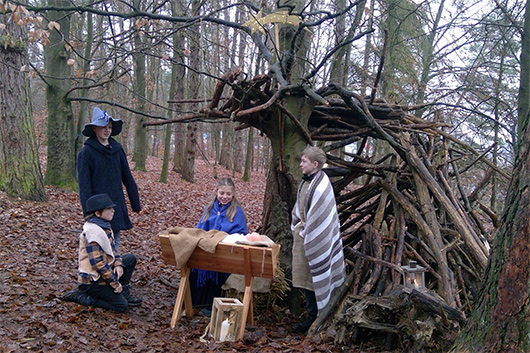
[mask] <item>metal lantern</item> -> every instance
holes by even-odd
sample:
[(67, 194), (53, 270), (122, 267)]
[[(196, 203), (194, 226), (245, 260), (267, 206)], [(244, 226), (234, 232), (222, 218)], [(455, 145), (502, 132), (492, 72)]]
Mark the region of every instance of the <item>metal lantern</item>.
[(216, 341), (234, 341), (240, 339), (240, 329), (242, 322), (243, 304), (238, 299), (226, 298), (214, 298), (213, 303), (210, 325), (211, 333), (213, 337)]
[(419, 265), (418, 266), (416, 261), (410, 261), (408, 266), (402, 266), (403, 272), (403, 281), (405, 288), (411, 290), (415, 289), (416, 290), (421, 290), (425, 289), (425, 276), (426, 268)]

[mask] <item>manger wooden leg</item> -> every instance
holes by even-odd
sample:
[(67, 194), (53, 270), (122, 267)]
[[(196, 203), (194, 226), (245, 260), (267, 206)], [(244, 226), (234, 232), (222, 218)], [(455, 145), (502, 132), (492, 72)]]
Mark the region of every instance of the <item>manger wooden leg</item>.
[(243, 306), (244, 304), (243, 311), (244, 317), (246, 317), (246, 323), (251, 324), (253, 324), (253, 298), (252, 285), (253, 279), (251, 279), (251, 283), (249, 286), (245, 287), (245, 291), (243, 301)]
[(253, 294), (252, 293), (252, 278), (251, 276), (250, 286), (246, 286), (243, 299), (243, 309), (241, 321), (239, 337), (243, 338), (246, 323), (253, 324), (253, 319), (252, 298)]
[(247, 323), (250, 324), (254, 324), (253, 309), (253, 299), (252, 286), (250, 286), (250, 293), (249, 310), (247, 316)]
[[(189, 277), (188, 275), (187, 278), (187, 290), (185, 291), (184, 304), (185, 311), (187, 319), (188, 318), (192, 318), (194, 313), (193, 308), (191, 295), (191, 291), (189, 281)], [(189, 268), (188, 270), (188, 274), (189, 276)]]
[(242, 320), (240, 328), (240, 332), (239, 337), (243, 338), (246, 323), (253, 324), (253, 313), (252, 300), (253, 296), (252, 287), (253, 280), (251, 268), (250, 256), (250, 252), (248, 247), (244, 247), (244, 261), (245, 283), (245, 289), (243, 301), (243, 311)]
[(181, 278), (178, 292), (176, 300), (170, 325), (171, 329), (175, 327), (178, 320), (179, 320), (182, 309), (183, 304), (185, 305), (186, 315), (188, 318), (192, 317), (193, 313), (192, 309), (191, 296), (189, 285), (189, 270), (187, 267), (183, 267), (180, 271), (181, 271)]

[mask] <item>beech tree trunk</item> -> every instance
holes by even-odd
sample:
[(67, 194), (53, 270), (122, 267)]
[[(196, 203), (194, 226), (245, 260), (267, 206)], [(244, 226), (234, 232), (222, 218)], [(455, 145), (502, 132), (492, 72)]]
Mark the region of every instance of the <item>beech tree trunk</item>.
[(254, 130), (251, 126), (248, 131), (247, 142), (247, 146), (246, 150), (245, 159), (244, 171), (242, 179), (245, 181), (250, 181), (252, 167), (254, 144)]
[[(276, 242), (281, 244), (280, 263), (290, 269), (291, 265), (291, 258), (292, 238), (290, 226), (291, 214), (296, 198), (297, 187), (302, 175), (299, 165), (300, 161), (299, 156), (308, 143), (291, 121), (280, 112), (276, 112), (274, 119), (277, 123), (271, 122), (264, 131), (271, 142), (272, 157), (270, 170), (267, 179), (266, 195), (264, 200), (263, 225)], [(312, 109), (312, 104), (302, 97), (290, 97), (289, 109), (296, 117), (303, 117), (307, 120)]]
[[(291, 266), (292, 236), (290, 226), (291, 214), (296, 198), (297, 187), (302, 176), (299, 166), (301, 153), (309, 142), (294, 122), (292, 117), (296, 118), (301, 126), (306, 128), (315, 102), (302, 95), (285, 97), (284, 103), (285, 111), (278, 109), (272, 109), (272, 116), (262, 130), (269, 139), (272, 147), (272, 153), (265, 197), (262, 223), (265, 233), (271, 236), (275, 242), (281, 245), (279, 260), (287, 278), (291, 278)], [(307, 52), (309, 46), (307, 33), (302, 33), (295, 37), (297, 30), (295, 26), (288, 24), (278, 24), (278, 43), (276, 43), (281, 53), (288, 53), (293, 49), (294, 56), (292, 66), (282, 67), (282, 71), (288, 72), (289, 84), (300, 84), (305, 73)], [(297, 314), (300, 309), (300, 298), (296, 292), (291, 292), (287, 300), (293, 313)], [(296, 8), (294, 11), (301, 11), (304, 7), (304, 0), (299, 0), (294, 2), (280, 1), (276, 4), (280, 7), (287, 4)]]
[[(189, 122), (186, 127), (186, 140), (184, 154), (182, 161), (181, 175), (183, 179), (192, 183), (195, 181), (194, 176), (194, 170), (196, 151), (195, 153), (196, 147), (197, 122)], [(200, 46), (198, 41), (201, 28), (201, 23), (197, 23), (192, 26), (193, 32), (198, 34), (196, 38), (189, 38), (190, 62), (191, 67), (200, 68), (199, 59)], [(188, 83), (190, 98), (197, 98), (200, 84), (199, 80), (198, 73), (188, 70)], [(193, 0), (191, 4), (192, 10), (192, 15), (199, 15), (201, 8), (202, 2)]]
[[(173, 64), (172, 66), (171, 81), (169, 95), (170, 100), (173, 99), (177, 100), (183, 98), (184, 69), (182, 65)], [(173, 129), (173, 125), (167, 125), (164, 143), (164, 152), (162, 169), (159, 181), (167, 184), (167, 175), (169, 162), (171, 137)], [(181, 47), (177, 44), (183, 42), (183, 37), (177, 30), (173, 35), (173, 58), (180, 58)], [(174, 1), (171, 6), (172, 8), (172, 15), (179, 16), (183, 14), (184, 12), (182, 4)], [(169, 103), (169, 106), (174, 109), (178, 104)], [(168, 118), (172, 118), (173, 114), (171, 111), (168, 111)], [(175, 158), (176, 160), (179, 151), (180, 150), (175, 149)], [(177, 124), (175, 125), (179, 126), (182, 124)], [(176, 143), (179, 140), (175, 140)]]
[[(67, 63), (69, 56), (66, 43), (69, 39), (70, 31), (70, 17), (66, 12), (53, 10), (47, 12), (47, 18), (50, 22), (55, 21), (60, 25), (60, 29), (50, 30), (49, 44), (44, 47), (45, 68), (48, 76), (45, 81), (46, 85), (46, 97), (48, 113), (47, 128), (48, 151), (47, 156), (47, 165), (45, 177), (45, 183), (69, 189), (77, 188), (75, 162), (76, 158), (75, 151), (75, 127), (71, 104), (66, 95), (71, 86), (71, 69)], [(70, 6), (70, 2), (65, 0), (48, 0), (48, 6), (65, 7)]]
[[(94, 30), (93, 17), (91, 12), (88, 12), (80, 18), (84, 19), (86, 15), (86, 26), (79, 26), (77, 36), (81, 38), (83, 34), (83, 31), (86, 31), (86, 45), (84, 50), (84, 54), (82, 67), (83, 72), (85, 75), (90, 71), (92, 50), (94, 35)], [(82, 148), (85, 140), (82, 131), (85, 124), (91, 121), (91, 109), (89, 109), (89, 101), (81, 101), (79, 104), (79, 111), (75, 135), (75, 145), (74, 149), (76, 155)], [(83, 88), (81, 91), (81, 97), (88, 97), (88, 88)], [(86, 87), (90, 86), (89, 81), (86, 77), (83, 81), (83, 85)]]
[[(134, 81), (134, 92), (136, 97), (136, 109), (139, 111), (145, 111), (146, 85), (146, 81), (145, 77), (146, 71), (146, 59), (142, 49), (143, 47), (143, 42), (140, 29), (137, 29), (134, 34), (134, 41), (135, 53), (133, 54), (134, 62), (134, 70), (135, 74)], [(135, 170), (146, 171), (146, 162), (148, 150), (148, 141), (146, 128), (142, 124), (147, 120), (144, 116), (138, 115), (136, 118), (135, 134), (133, 159), (135, 163)], [(140, 10), (142, 3), (140, 0), (134, 0), (134, 8)]]
[(39, 163), (38, 152), (35, 137), (28, 80), (25, 73), (19, 70), (27, 64), (26, 48), (27, 42), (24, 27), (14, 24), (9, 15), (0, 14), (0, 24), (5, 25), (4, 33), (10, 33), (0, 38), (0, 62), (9, 64), (0, 66), (0, 190), (5, 191), (9, 196), (36, 201), (42, 201), (46, 199), (44, 185)]
[[(186, 130), (186, 124), (175, 124), (173, 136), (174, 136), (174, 144), (173, 171), (182, 174), (182, 171), (185, 166), (184, 159), (185, 154)], [(172, 70), (175, 70), (176, 75), (177, 85), (175, 92), (175, 98), (180, 99), (184, 97), (189, 93), (187, 92), (186, 71), (183, 65), (173, 65)], [(174, 48), (179, 54), (173, 57), (179, 59), (177, 60), (182, 61), (183, 53), (185, 49), (184, 44), (185, 40), (178, 30), (173, 36), (174, 40)], [(173, 6), (178, 8), (174, 10), (177, 15), (181, 16), (185, 14), (185, 7), (183, 4), (174, 2)]]

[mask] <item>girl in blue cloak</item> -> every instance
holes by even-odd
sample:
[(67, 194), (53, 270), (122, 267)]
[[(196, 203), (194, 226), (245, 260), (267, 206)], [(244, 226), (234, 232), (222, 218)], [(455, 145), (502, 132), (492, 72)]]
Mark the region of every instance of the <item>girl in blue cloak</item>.
[[(235, 185), (231, 178), (227, 177), (221, 177), (218, 181), (216, 192), (211, 201), (207, 204), (201, 217), (196, 227), (208, 231), (213, 229), (223, 231), (229, 234), (237, 233), (246, 235), (248, 233), (246, 217), (235, 196)], [(221, 296), (221, 288), (224, 283), (230, 274), (226, 273), (211, 271), (191, 269), (190, 274), (190, 286), (193, 306), (201, 310), (202, 313), (209, 316), (212, 308), (213, 298)]]

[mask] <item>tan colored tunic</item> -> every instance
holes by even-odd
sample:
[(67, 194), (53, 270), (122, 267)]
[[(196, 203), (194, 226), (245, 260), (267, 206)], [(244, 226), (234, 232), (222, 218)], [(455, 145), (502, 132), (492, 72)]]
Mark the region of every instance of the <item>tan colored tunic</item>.
[[(305, 213), (304, 206), (305, 202), (299, 202), (300, 213), (302, 220), (296, 226), (293, 232), (292, 264), (292, 279), (293, 287), (306, 289), (313, 291), (313, 283), (308, 261), (305, 254), (304, 243), (304, 239), (298, 235), (303, 228), (306, 220), (304, 218)], [(302, 185), (298, 196), (299, 200), (304, 200), (310, 183), (304, 181)]]

